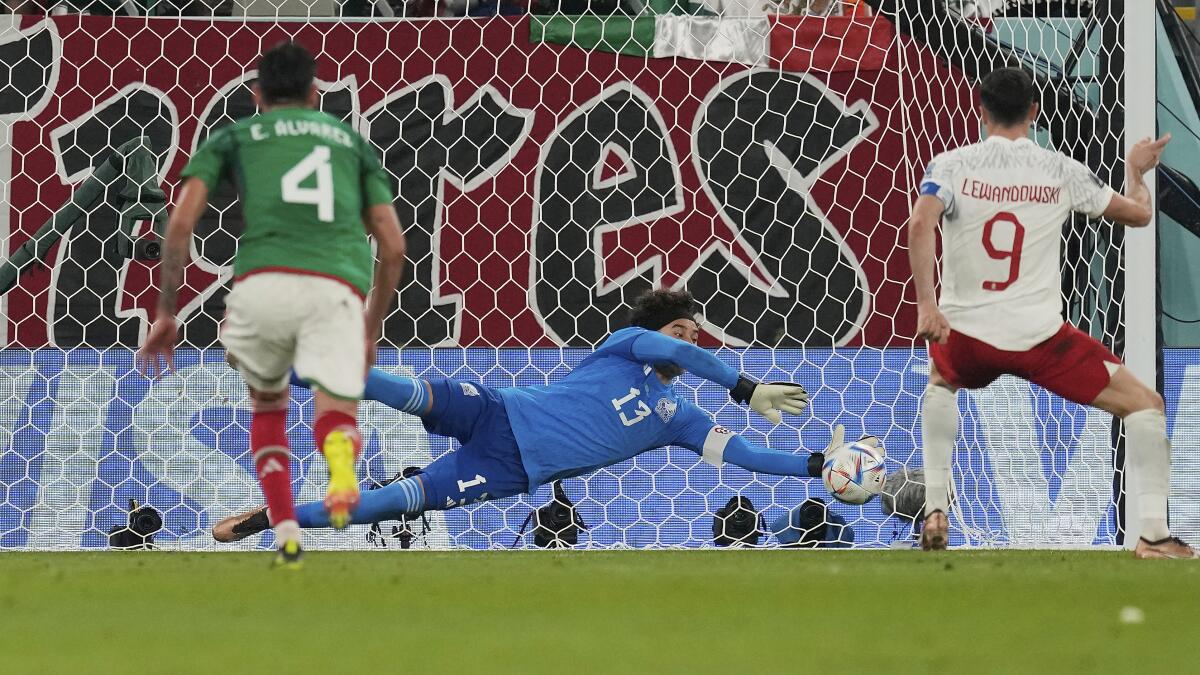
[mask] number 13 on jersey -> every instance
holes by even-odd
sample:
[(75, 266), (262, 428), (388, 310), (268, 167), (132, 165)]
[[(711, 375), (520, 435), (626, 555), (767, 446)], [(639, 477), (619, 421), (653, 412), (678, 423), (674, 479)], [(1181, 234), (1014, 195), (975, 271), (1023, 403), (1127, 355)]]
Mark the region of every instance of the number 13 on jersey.
[(630, 419), (622, 408), (626, 404), (638, 397), (641, 392), (636, 388), (630, 388), (629, 392), (626, 396), (619, 398), (615, 398), (611, 401), (621, 420), (624, 426), (632, 426), (636, 424), (649, 416), (652, 412), (647, 404), (643, 400), (638, 400), (636, 405), (632, 411), (634, 417)]

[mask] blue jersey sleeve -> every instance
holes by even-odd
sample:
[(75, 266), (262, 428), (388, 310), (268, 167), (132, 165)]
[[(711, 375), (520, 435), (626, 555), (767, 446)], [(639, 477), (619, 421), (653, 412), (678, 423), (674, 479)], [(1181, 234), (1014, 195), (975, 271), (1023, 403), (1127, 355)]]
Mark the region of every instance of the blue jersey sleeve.
[(751, 443), (740, 436), (717, 424), (705, 413), (695, 405), (683, 403), (677, 415), (682, 414), (677, 435), (673, 443), (700, 454), (704, 461), (715, 466), (720, 466), (726, 461), (751, 471), (774, 475), (811, 477), (810, 455), (801, 455), (771, 450)]
[(716, 424), (711, 417), (696, 405), (681, 400), (676, 415), (676, 420), (673, 425), (675, 433), (671, 443), (691, 450), (700, 455), (705, 462), (718, 467), (723, 464), (725, 451), (729, 442), (735, 435), (730, 431)]
[(718, 384), (732, 390), (737, 384), (739, 376), (738, 371), (727, 365), (709, 351), (678, 339), (642, 328), (631, 327), (616, 332), (597, 350), (596, 354), (616, 355), (639, 363), (675, 365), (702, 378)]
[(776, 475), (809, 477), (813, 475), (810, 463), (811, 455), (799, 455), (773, 450), (752, 444), (735, 434), (725, 449), (724, 458), (731, 463), (754, 472)]

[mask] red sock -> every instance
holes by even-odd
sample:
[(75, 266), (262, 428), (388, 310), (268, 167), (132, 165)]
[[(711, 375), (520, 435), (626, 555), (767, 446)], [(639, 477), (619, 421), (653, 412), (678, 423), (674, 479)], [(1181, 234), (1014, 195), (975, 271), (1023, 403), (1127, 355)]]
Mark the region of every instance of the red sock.
[(352, 441), (354, 445), (356, 458), (361, 455), (362, 443), (361, 436), (357, 428), (355, 417), (339, 411), (326, 411), (316, 418), (313, 426), (314, 436), (317, 448), (320, 452), (324, 453), (324, 441), (329, 434), (336, 430), (343, 431)]
[(290, 477), (290, 454), (286, 432), (287, 410), (274, 410), (253, 413), (251, 427), (251, 447), (259, 482), (265, 497), (272, 526), (285, 521), (296, 519)]

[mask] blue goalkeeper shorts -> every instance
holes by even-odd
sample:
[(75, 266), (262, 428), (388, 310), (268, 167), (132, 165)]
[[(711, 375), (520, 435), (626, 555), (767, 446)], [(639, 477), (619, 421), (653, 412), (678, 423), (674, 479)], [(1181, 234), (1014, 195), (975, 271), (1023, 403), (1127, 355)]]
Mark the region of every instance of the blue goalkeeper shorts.
[(507, 497), (529, 492), (529, 480), (501, 397), (494, 390), (479, 383), (444, 379), (429, 379), (434, 401), (430, 413), (422, 417), (425, 429), (431, 433), (458, 439), (461, 447), (442, 456), (426, 467), (420, 477), (425, 491), (425, 509), (441, 510), (472, 503)]

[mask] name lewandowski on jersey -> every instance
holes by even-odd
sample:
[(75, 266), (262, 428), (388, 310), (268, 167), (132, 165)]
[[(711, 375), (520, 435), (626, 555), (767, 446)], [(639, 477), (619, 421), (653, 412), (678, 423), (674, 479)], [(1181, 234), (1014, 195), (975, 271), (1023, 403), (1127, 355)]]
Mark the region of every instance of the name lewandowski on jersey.
[(1061, 187), (1055, 187), (1043, 185), (1018, 185), (1002, 186), (990, 184), (975, 180), (964, 179), (960, 191), (965, 196), (987, 201), (1000, 202), (1028, 202), (1050, 204), (1058, 204), (1061, 194)]

